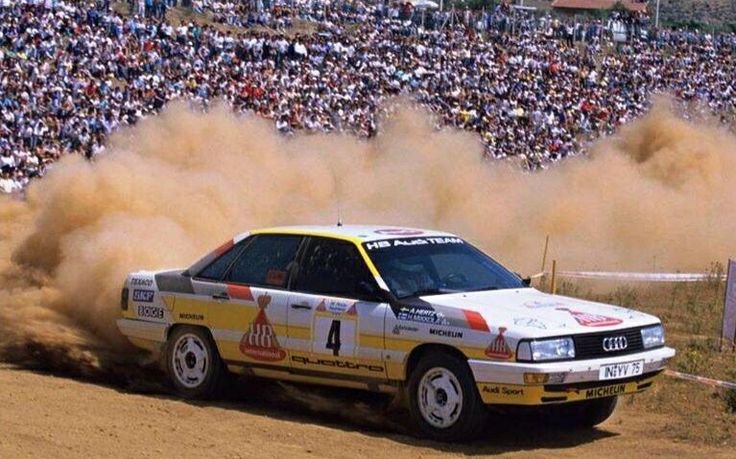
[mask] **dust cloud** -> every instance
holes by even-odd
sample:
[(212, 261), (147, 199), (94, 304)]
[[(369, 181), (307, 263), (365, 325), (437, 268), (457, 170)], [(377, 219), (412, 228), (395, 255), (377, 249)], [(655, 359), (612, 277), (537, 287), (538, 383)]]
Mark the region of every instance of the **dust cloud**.
[(62, 159), (45, 178), (30, 185), (25, 199), (0, 199), (0, 358), (8, 361), (43, 360), (84, 373), (98, 370), (116, 359), (134, 358), (115, 326), (121, 283), (129, 270), (184, 267), (222, 241), (249, 228), (285, 224), (334, 224), (339, 197), (344, 222), (438, 228), (461, 234), (515, 270), (524, 273), (538, 272), (545, 235), (551, 236), (551, 254), (564, 269), (704, 269), (712, 260), (724, 260), (736, 250), (736, 138), (707, 122), (689, 124), (664, 101), (658, 101), (647, 116), (623, 127), (617, 135), (597, 142), (589, 157), (570, 159), (541, 173), (526, 173), (510, 163), (484, 161), (476, 135), (448, 129), (435, 131), (429, 115), (404, 103), (382, 124), (382, 134), (369, 142), (342, 135), (298, 135), (288, 138), (276, 133), (270, 122), (250, 116), (236, 116), (222, 106), (204, 114), (189, 110), (185, 104), (173, 103), (160, 115), (112, 135), (106, 152), (92, 164), (75, 155)]

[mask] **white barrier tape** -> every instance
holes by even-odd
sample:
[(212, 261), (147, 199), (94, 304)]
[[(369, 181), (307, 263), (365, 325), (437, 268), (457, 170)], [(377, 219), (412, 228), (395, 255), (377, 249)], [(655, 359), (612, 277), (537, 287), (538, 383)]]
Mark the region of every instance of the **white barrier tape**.
[(610, 272), (588, 271), (561, 271), (557, 273), (557, 277), (592, 279), (607, 279), (654, 282), (696, 282), (708, 280), (725, 280), (725, 275), (719, 276), (715, 276), (709, 273), (658, 273), (636, 272)]
[(736, 383), (718, 380), (690, 374), (678, 372), (673, 370), (668, 369), (664, 371), (666, 375), (678, 378), (680, 379), (693, 381), (702, 383), (712, 387), (721, 387), (729, 389), (736, 390)]
[(548, 273), (543, 271), (536, 274), (529, 276), (530, 279), (533, 279), (542, 277), (546, 275)]

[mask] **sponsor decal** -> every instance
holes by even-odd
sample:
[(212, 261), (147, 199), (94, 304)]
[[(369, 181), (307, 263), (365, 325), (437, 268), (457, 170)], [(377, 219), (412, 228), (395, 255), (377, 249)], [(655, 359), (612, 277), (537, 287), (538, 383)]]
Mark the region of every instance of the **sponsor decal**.
[(179, 313), (179, 318), (185, 320), (189, 320), (200, 321), (204, 320), (204, 316), (203, 314), (193, 313), (183, 312), (185, 313)]
[(316, 308), (316, 312), (325, 312), (337, 315), (346, 314), (354, 316), (357, 315), (356, 304), (352, 302), (334, 299), (322, 299)]
[(626, 336), (614, 336), (612, 337), (607, 337), (603, 339), (602, 344), (603, 350), (607, 352), (620, 351), (625, 350), (628, 346), (628, 341)]
[(164, 312), (163, 308), (157, 306), (141, 305), (137, 305), (137, 313), (138, 317), (142, 317), (158, 319), (164, 319)]
[(356, 370), (364, 370), (374, 372), (384, 372), (384, 366), (356, 363), (343, 360), (337, 360), (318, 358), (313, 359), (308, 357), (298, 356), (291, 356), (291, 361), (305, 365), (317, 365), (329, 367)]
[(527, 317), (523, 317), (519, 318), (514, 318), (514, 324), (522, 327), (542, 329), (547, 329), (546, 324), (539, 320), (539, 319)]
[(396, 335), (400, 335), (402, 331), (414, 333), (418, 332), (420, 330), (416, 327), (398, 324), (393, 327), (392, 333)]
[(142, 302), (151, 303), (153, 300), (155, 292), (151, 290), (147, 290), (133, 289), (133, 301), (138, 302)]
[(623, 322), (621, 319), (609, 317), (592, 313), (589, 313), (572, 310), (568, 308), (556, 308), (556, 310), (563, 311), (567, 311), (580, 325), (588, 327), (597, 327), (617, 325)]
[(365, 244), (366, 249), (369, 250), (383, 249), (393, 247), (427, 245), (436, 244), (434, 245), (451, 244), (465, 244), (462, 239), (455, 237), (424, 237), (420, 238), (407, 238), (370, 242)]
[(430, 328), (429, 331), (430, 335), (432, 335), (449, 338), (454, 338), (463, 339), (463, 332), (459, 331), (443, 329), (434, 328)]
[(404, 321), (408, 321), (438, 325), (450, 325), (444, 313), (438, 312), (431, 308), (409, 307), (402, 307), (397, 314), (397, 319)]
[(411, 236), (418, 235), (423, 233), (423, 231), (403, 228), (387, 228), (373, 231), (377, 234), (387, 235), (402, 236)]
[(390, 241), (376, 241), (378, 242), (374, 242), (366, 243), (365, 246), (367, 250), (371, 250), (387, 248), (392, 246), (392, 245)]
[(131, 286), (133, 286), (152, 287), (153, 285), (153, 279), (139, 278), (133, 278), (130, 280)]
[(390, 241), (394, 247), (401, 246), (414, 246), (419, 245), (442, 244), (462, 244), (464, 243), (461, 239), (453, 237), (431, 237), (429, 238), (418, 238), (409, 240), (399, 239), (394, 240)]
[(241, 285), (227, 284), (226, 286), (228, 294), (232, 299), (236, 299), (250, 301), (255, 301), (250, 287)]
[(511, 349), (508, 345), (504, 336), (504, 334), (507, 329), (501, 326), (498, 330), (498, 334), (491, 342), (485, 351), (485, 355), (490, 358), (507, 360), (513, 358), (513, 353)]
[(266, 274), (266, 278), (265, 280), (267, 284), (277, 286), (284, 286), (286, 283), (286, 279), (287, 275), (286, 271), (275, 269), (269, 269)]
[(626, 389), (626, 384), (618, 384), (616, 385), (606, 386), (588, 389), (585, 390), (585, 398), (598, 398), (612, 396), (620, 394), (625, 393)]
[(474, 330), (483, 331), (487, 332), (490, 331), (486, 321), (479, 312), (466, 310), (462, 310), (463, 313), (467, 321), (469, 327)]
[(566, 306), (566, 304), (561, 302), (539, 301), (528, 301), (523, 304), (524, 306), (531, 309), (552, 308), (557, 308)]
[(245, 355), (253, 359), (261, 361), (279, 361), (285, 359), (286, 353), (279, 344), (274, 330), (267, 317), (266, 310), (271, 300), (270, 294), (259, 295), (257, 301), (259, 310), (249, 329), (243, 336), (240, 342), (239, 349)]
[(483, 385), (482, 390), (483, 393), (508, 396), (515, 397), (524, 396), (524, 388), (506, 387), (508, 386)]

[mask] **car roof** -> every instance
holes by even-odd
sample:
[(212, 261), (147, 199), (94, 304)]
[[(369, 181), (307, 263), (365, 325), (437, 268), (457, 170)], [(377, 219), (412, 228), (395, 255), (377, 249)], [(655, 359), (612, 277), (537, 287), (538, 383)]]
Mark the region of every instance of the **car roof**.
[(351, 240), (357, 243), (368, 242), (379, 240), (393, 239), (409, 237), (458, 237), (450, 233), (424, 229), (407, 227), (371, 225), (303, 225), (301, 226), (290, 226), (267, 228), (251, 231), (246, 234), (296, 234), (328, 237)]

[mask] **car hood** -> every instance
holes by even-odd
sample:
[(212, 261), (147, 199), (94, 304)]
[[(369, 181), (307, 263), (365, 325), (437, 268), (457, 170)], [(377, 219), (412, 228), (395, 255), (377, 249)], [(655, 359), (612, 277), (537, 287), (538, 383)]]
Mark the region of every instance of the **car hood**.
[(480, 315), (491, 328), (503, 327), (509, 331), (508, 335), (518, 334), (530, 337), (559, 335), (571, 333), (586, 333), (622, 329), (659, 323), (659, 319), (654, 316), (626, 308), (557, 295), (544, 293), (532, 288), (525, 288), (424, 296), (420, 298), (438, 312), (444, 312), (451, 316), (456, 316), (458, 308), (467, 316), (469, 311), (474, 317)]

